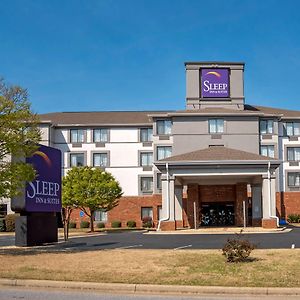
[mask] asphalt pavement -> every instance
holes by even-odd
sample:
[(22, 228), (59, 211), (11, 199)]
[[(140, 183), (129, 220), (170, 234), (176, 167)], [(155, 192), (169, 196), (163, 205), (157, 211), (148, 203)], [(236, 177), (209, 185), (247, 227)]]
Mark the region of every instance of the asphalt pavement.
[[(145, 231), (129, 231), (131, 232), (107, 233), (101, 233), (89, 236), (85, 235), (80, 237), (73, 237), (66, 243), (61, 240), (58, 244), (46, 246), (50, 249), (58, 249), (68, 251), (74, 251), (116, 249), (171, 249), (175, 250), (186, 249), (221, 249), (224, 245), (228, 238), (234, 238), (235, 234), (164, 234), (148, 233)], [(289, 232), (283, 231), (271, 233), (259, 233), (243, 234), (243, 238), (248, 240), (255, 244), (258, 249), (281, 249), (300, 248), (300, 228), (294, 228)], [(14, 236), (0, 236), (0, 247), (14, 245)]]

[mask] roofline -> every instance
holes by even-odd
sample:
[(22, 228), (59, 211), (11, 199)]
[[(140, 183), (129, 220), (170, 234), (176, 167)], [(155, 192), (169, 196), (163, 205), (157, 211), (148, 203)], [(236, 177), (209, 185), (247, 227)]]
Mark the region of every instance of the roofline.
[(259, 164), (268, 164), (270, 161), (271, 165), (280, 165), (282, 162), (282, 160), (274, 160), (269, 159), (271, 160), (220, 160), (212, 161), (213, 160), (206, 161), (175, 161), (158, 161), (153, 164), (157, 165), (164, 165), (167, 163), (170, 165), (184, 165), (182, 166), (189, 165), (200, 165), (198, 164), (205, 165), (213, 165), (220, 164), (227, 165), (231, 164), (235, 165), (244, 164), (248, 164), (252, 165)]
[(109, 127), (121, 127), (119, 126), (126, 127), (135, 127), (139, 126), (149, 127), (153, 127), (152, 122), (148, 122), (150, 123), (112, 123), (114, 124), (106, 123), (88, 123), (84, 124), (80, 123), (76, 124), (71, 123), (69, 124), (63, 123), (65, 124), (56, 123), (58, 124), (53, 124), (53, 126), (58, 127), (77, 127), (79, 126), (84, 127), (89, 126), (94, 127), (98, 126)]

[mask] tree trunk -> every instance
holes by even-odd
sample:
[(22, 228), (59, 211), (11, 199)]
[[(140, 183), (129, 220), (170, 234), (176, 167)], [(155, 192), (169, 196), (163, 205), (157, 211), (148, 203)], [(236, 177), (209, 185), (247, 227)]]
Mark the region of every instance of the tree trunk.
[(90, 211), (90, 228), (91, 232), (94, 232), (94, 211)]
[(69, 225), (70, 217), (72, 212), (72, 208), (70, 207), (64, 207), (66, 208), (62, 208), (62, 219), (64, 231), (64, 241), (67, 241), (69, 236)]

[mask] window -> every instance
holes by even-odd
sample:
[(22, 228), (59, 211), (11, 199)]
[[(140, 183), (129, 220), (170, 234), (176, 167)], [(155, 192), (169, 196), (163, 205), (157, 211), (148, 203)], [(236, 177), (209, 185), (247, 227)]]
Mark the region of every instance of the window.
[(289, 136), (300, 135), (300, 123), (292, 122), (288, 122), (285, 124), (286, 128), (286, 134)]
[(93, 156), (93, 166), (96, 167), (107, 167), (108, 165), (108, 154), (106, 153), (94, 153)]
[(263, 145), (260, 147), (260, 151), (261, 155), (266, 156), (273, 158), (275, 157), (274, 149), (274, 145)]
[(143, 142), (151, 142), (152, 140), (153, 135), (153, 131), (152, 128), (143, 128), (141, 129), (140, 130), (140, 141)]
[(103, 210), (97, 210), (99, 211), (95, 211), (94, 218), (95, 221), (102, 222), (107, 222), (107, 212)]
[(224, 131), (224, 120), (222, 119), (210, 119), (209, 122), (209, 133), (223, 133)]
[(149, 218), (153, 219), (153, 208), (151, 207), (142, 207), (141, 210), (141, 219), (142, 219), (146, 217), (151, 217)]
[(290, 172), (292, 173), (288, 173), (288, 186), (295, 187), (300, 187), (300, 173), (298, 172)]
[(162, 175), (161, 173), (157, 173), (157, 178), (156, 185), (158, 190), (161, 190), (162, 188), (161, 174)]
[(287, 148), (287, 160), (290, 161), (300, 161), (300, 147), (289, 147), (291, 148)]
[(70, 166), (73, 167), (77, 167), (84, 166), (84, 154), (82, 153), (71, 153), (70, 156)]
[(273, 132), (273, 120), (261, 120), (260, 123), (260, 133), (263, 134), (272, 134)]
[(7, 204), (0, 204), (0, 217), (2, 217), (2, 218), (6, 216), (7, 214)]
[(171, 128), (172, 124), (170, 120), (159, 120), (156, 122), (157, 128), (157, 134), (160, 135), (170, 135), (171, 133)]
[(141, 177), (141, 189), (142, 193), (152, 193), (153, 191), (153, 178), (151, 177)]
[(71, 143), (83, 143), (84, 141), (84, 130), (82, 129), (71, 129), (70, 132), (70, 139)]
[(97, 143), (104, 142), (108, 142), (108, 129), (101, 128), (103, 129), (94, 129), (93, 132), (93, 142)]
[(170, 157), (172, 153), (172, 147), (170, 146), (158, 146), (157, 149), (157, 160), (164, 159)]
[(140, 165), (144, 167), (152, 166), (153, 160), (153, 153), (147, 152), (143, 153), (140, 153)]

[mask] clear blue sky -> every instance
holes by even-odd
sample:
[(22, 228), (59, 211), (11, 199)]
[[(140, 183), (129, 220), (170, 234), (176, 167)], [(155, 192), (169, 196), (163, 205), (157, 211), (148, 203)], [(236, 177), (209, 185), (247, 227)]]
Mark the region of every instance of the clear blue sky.
[(28, 89), (34, 111), (40, 113), (59, 111), (69, 111), (183, 109), (185, 104), (185, 76), (184, 61), (220, 60), (225, 61), (242, 61), (246, 62), (245, 77), (246, 103), (294, 109), (300, 110), (300, 84), (299, 80), (300, 62), (300, 1), (284, 0), (212, 0), (105, 0), (68, 0), (35, 0), (2, 0), (0, 12), (0, 75), (10, 83), (20, 85)]

